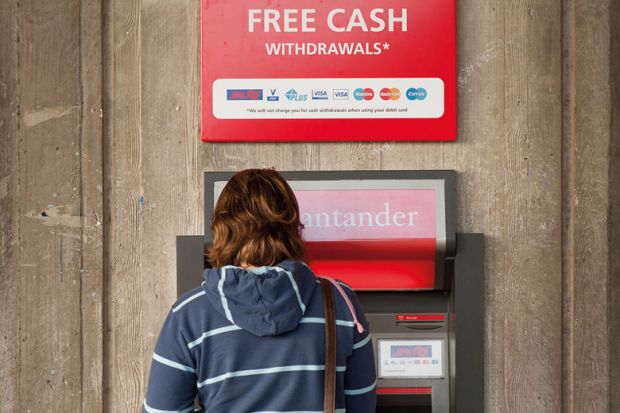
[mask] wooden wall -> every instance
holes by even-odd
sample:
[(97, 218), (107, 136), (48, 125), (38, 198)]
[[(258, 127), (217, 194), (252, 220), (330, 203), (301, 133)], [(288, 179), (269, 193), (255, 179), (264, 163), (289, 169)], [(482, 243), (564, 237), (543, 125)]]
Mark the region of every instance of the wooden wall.
[(102, 260), (103, 234), (101, 142), (101, 61), (100, 57), (101, 17), (99, 1), (58, 0), (53, 2), (17, 1), (0, 1), (0, 227), (0, 290), (2, 315), (0, 321), (0, 412), (50, 411), (57, 412), (96, 411), (101, 409), (102, 391), (102, 373), (101, 366), (103, 343), (102, 313), (103, 271)]
[(175, 235), (202, 233), (202, 172), (273, 166), (282, 170), (376, 169), (454, 169), (459, 171), (457, 229), (464, 232), (484, 232), (487, 238), (486, 401), (487, 412), (610, 412), (620, 408), (620, 281), (620, 212), (620, 86), (618, 82), (620, 8), (614, 0), (458, 1), (458, 143), (389, 143), (207, 144), (199, 142), (199, 2), (174, 0), (8, 0), (0, 2), (0, 385), (0, 412), (31, 411), (136, 412), (143, 398), (153, 345), (165, 314), (175, 298)]
[(610, 243), (608, 230), (612, 223), (610, 205), (610, 184), (618, 179), (610, 174), (611, 126), (613, 113), (610, 108), (614, 101), (612, 84), (615, 80), (610, 66), (613, 43), (611, 37), (618, 27), (613, 28), (610, 16), (614, 2), (590, 2), (572, 1), (565, 17), (566, 55), (565, 64), (564, 149), (564, 265), (564, 331), (563, 362), (565, 405), (575, 411), (603, 411), (610, 406), (610, 399), (613, 395), (610, 380), (613, 367), (610, 343), (615, 337), (610, 337), (607, 326), (613, 324), (610, 299), (611, 280), (616, 275), (610, 265), (610, 258), (617, 255), (618, 243)]

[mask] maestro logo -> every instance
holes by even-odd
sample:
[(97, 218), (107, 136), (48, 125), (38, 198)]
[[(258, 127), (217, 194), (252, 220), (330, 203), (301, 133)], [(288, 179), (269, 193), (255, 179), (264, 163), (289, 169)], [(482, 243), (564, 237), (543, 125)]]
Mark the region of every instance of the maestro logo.
[(327, 90), (321, 89), (313, 89), (312, 92), (312, 100), (326, 100), (328, 99), (328, 95)]
[(270, 94), (266, 97), (267, 101), (279, 101), (279, 96), (276, 94), (277, 90), (275, 89), (270, 89)]
[(263, 100), (263, 89), (227, 89), (227, 100)]
[(407, 89), (406, 94), (407, 99), (412, 100), (421, 100), (419, 101), (425, 100), (427, 96), (427, 93), (426, 89), (422, 88), (411, 88)]
[(384, 88), (380, 90), (379, 94), (380, 98), (387, 101), (388, 100), (397, 100), (400, 98), (401, 94), (400, 90), (397, 88)]
[(360, 88), (356, 88), (353, 94), (355, 99), (359, 101), (366, 100), (368, 101), (373, 99), (374, 95), (374, 91), (370, 88), (366, 88), (364, 89)]
[(333, 99), (336, 100), (348, 100), (349, 98), (349, 90), (347, 89), (333, 89)]
[(307, 94), (300, 94), (294, 89), (289, 89), (285, 94), (286, 98), (290, 101), (306, 101), (308, 96)]

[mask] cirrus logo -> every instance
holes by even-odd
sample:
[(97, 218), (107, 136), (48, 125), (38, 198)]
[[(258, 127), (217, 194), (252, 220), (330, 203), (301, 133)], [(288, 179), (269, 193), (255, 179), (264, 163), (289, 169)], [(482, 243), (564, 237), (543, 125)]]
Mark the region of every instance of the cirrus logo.
[(422, 88), (410, 88), (406, 91), (406, 95), (407, 99), (412, 100), (421, 100), (419, 101), (425, 100), (427, 96), (427, 92), (426, 89)]
[(374, 91), (370, 88), (366, 88), (364, 89), (360, 88), (356, 88), (353, 94), (355, 99), (359, 101), (366, 100), (368, 101), (373, 99), (374, 95)]
[(400, 90), (397, 88), (383, 88), (379, 93), (380, 98), (387, 101), (388, 100), (397, 100), (400, 98), (401, 94)]

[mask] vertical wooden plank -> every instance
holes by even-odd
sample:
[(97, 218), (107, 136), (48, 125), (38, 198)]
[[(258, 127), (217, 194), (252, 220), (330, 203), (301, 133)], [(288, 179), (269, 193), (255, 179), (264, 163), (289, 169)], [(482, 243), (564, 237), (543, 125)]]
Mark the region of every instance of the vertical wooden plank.
[(570, 185), (566, 199), (565, 212), (568, 274), (572, 288), (568, 301), (571, 315), (565, 328), (572, 350), (565, 369), (569, 377), (564, 392), (572, 411), (608, 411), (610, 398), (609, 387), (610, 364), (608, 319), (609, 271), (608, 219), (609, 197), (609, 163), (611, 111), (610, 80), (610, 27), (609, 12), (610, 4), (609, 0), (589, 1), (576, 0), (570, 3), (572, 19), (572, 75), (567, 86), (572, 92), (568, 106), (571, 130), (565, 150), (569, 167), (564, 169)]
[(420, 155), (426, 168), (451, 168), (460, 172), (457, 181), (457, 207), (456, 220), (457, 230), (465, 232), (485, 232), (486, 316), (485, 324), (486, 334), (485, 380), (486, 388), (486, 412), (510, 412), (510, 404), (506, 393), (507, 359), (504, 346), (509, 337), (506, 324), (511, 310), (504, 303), (504, 284), (509, 268), (510, 256), (506, 252), (509, 242), (508, 236), (500, 225), (505, 225), (500, 212), (508, 201), (506, 197), (508, 174), (511, 168), (506, 161), (507, 139), (505, 111), (506, 87), (504, 78), (507, 74), (505, 59), (506, 49), (513, 47), (512, 39), (507, 38), (504, 17), (506, 10), (506, 2), (479, 2), (469, 3), (457, 2), (457, 20), (459, 27), (457, 39), (457, 143), (429, 148)]
[(80, 241), (81, 237), (80, 178), (80, 52), (79, 44), (80, 2), (75, 0), (62, 0), (51, 3), (20, 1), (16, 12), (19, 23), (18, 61), (20, 106), (19, 131), (19, 191), (20, 305), (20, 411), (79, 411), (81, 407), (80, 271), (81, 265)]
[[(100, 393), (101, 353), (91, 359), (100, 365), (83, 365), (82, 352), (95, 354), (97, 343), (87, 338), (92, 334), (101, 338), (101, 327), (87, 317), (92, 314), (92, 292), (102, 290), (80, 278), (89, 272), (83, 268), (102, 254), (97, 244), (86, 245), (95, 232), (85, 234), (84, 229), (89, 221), (82, 210), (90, 204), (89, 194), (80, 200), (89, 185), (100, 185), (101, 177), (88, 172), (83, 180), (81, 170), (93, 171), (93, 159), (84, 156), (84, 147), (101, 145), (101, 140), (95, 136), (98, 127), (80, 127), (82, 90), (86, 90), (91, 98), (98, 94), (89, 87), (100, 85), (92, 71), (85, 71), (80, 79), (80, 65), (96, 69), (101, 65), (91, 54), (82, 56), (82, 48), (90, 49), (91, 44), (80, 44), (80, 4), (66, 1), (56, 9), (36, 7), (28, 2), (3, 2), (0, 15), (7, 23), (2, 25), (2, 39), (13, 39), (2, 49), (0, 85), (1, 114), (0, 126), (7, 141), (1, 148), (0, 199), (7, 205), (2, 207), (2, 274), (3, 313), (2, 322), (2, 411), (76, 408), (97, 411), (91, 402)], [(99, 39), (101, 33), (95, 26), (90, 29), (90, 39)], [(80, 298), (79, 290), (88, 290), (89, 302)], [(100, 266), (92, 275), (100, 281), (102, 275)], [(57, 92), (58, 85), (63, 85), (63, 92)], [(101, 303), (99, 298), (99, 321)]]
[(620, 103), (620, 51), (620, 2), (613, 0), (610, 4), (610, 69), (611, 91), (610, 102), (611, 106), (610, 143), (609, 193), (610, 200), (609, 205), (609, 228), (608, 233), (610, 293), (609, 316), (608, 322), (610, 339), (610, 399), (609, 412), (620, 411), (620, 255), (617, 251), (620, 251)]
[(0, 390), (0, 412), (7, 413), (20, 410), (20, 352), (19, 329), (20, 325), (19, 298), (19, 290), (20, 276), (18, 235), (19, 231), (18, 206), (18, 124), (19, 102), (17, 93), (18, 81), (18, 38), (17, 1), (5, 1), (0, 3), (0, 39), (4, 39), (0, 44), (0, 141), (0, 214)]
[(574, 84), (574, 55), (575, 32), (574, 23), (574, 0), (562, 0), (562, 43), (563, 49), (562, 78), (562, 203), (562, 343), (562, 409), (567, 412), (574, 412), (574, 332), (572, 326), (574, 315), (574, 273), (572, 264), (573, 258), (573, 226), (574, 222), (571, 215), (573, 194), (574, 189), (572, 171), (573, 164), (572, 153), (574, 129)]
[(80, 141), (81, 205), (81, 237), (80, 241), (81, 259), (81, 295), (80, 299), (81, 311), (81, 382), (81, 412), (101, 412), (103, 408), (103, 302), (104, 281), (103, 260), (103, 208), (102, 103), (102, 0), (80, 0), (80, 89), (81, 97), (80, 114), (81, 118)]
[(106, 278), (104, 319), (106, 324), (104, 348), (104, 405), (107, 412), (129, 412), (136, 411), (143, 396), (144, 354), (144, 332), (141, 315), (144, 310), (142, 303), (142, 272), (140, 268), (142, 260), (140, 254), (143, 236), (140, 221), (143, 150), (142, 141), (140, 77), (141, 44), (140, 37), (140, 0), (118, 0), (105, 2), (104, 93), (104, 181), (104, 222), (105, 234), (104, 238)]
[(200, 176), (198, 152), (200, 144), (199, 131), (199, 72), (197, 64), (199, 48), (198, 2), (158, 0), (142, 3), (140, 12), (141, 86), (141, 133), (143, 160), (141, 167), (142, 184), (140, 188), (139, 223), (143, 236), (139, 251), (140, 255), (146, 258), (141, 263), (141, 271), (147, 278), (141, 284), (141, 297), (144, 310), (141, 315), (143, 332), (145, 339), (143, 353), (135, 356), (144, 358), (144, 366), (142, 382), (145, 390), (150, 358), (164, 318), (176, 298), (176, 284), (175, 241), (178, 234), (202, 234), (202, 180)]
[(457, 230), (467, 232), (484, 231), (487, 241), (486, 267), (487, 281), (487, 411), (492, 412), (531, 411), (558, 411), (560, 407), (561, 355), (561, 265), (560, 188), (561, 120), (560, 101), (561, 79), (560, 7), (558, 2), (514, 1), (501, 3), (476, 2), (458, 3), (459, 36), (458, 41), (458, 139), (457, 143), (401, 144), (382, 152), (382, 164), (385, 169), (411, 168), (432, 169), (444, 168), (459, 170), (458, 191)]
[(499, 209), (505, 208), (500, 218), (499, 231), (508, 230), (501, 251), (510, 251), (510, 256), (500, 259), (501, 265), (506, 269), (504, 283), (506, 318), (504, 341), (506, 356), (505, 371), (508, 407), (515, 411), (559, 411), (561, 404), (561, 287), (561, 76), (561, 18), (560, 1), (513, 1), (505, 11), (507, 43), (515, 45), (506, 49), (505, 119), (509, 120), (507, 147), (503, 148), (511, 173), (504, 185), (509, 190)]

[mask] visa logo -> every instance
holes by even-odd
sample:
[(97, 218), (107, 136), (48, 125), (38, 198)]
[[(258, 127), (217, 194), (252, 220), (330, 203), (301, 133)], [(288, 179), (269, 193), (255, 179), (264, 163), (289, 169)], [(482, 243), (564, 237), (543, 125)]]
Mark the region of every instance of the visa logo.
[(347, 89), (334, 89), (333, 92), (333, 99), (336, 100), (348, 100), (349, 98), (349, 90)]
[(312, 92), (312, 99), (315, 100), (326, 100), (328, 99), (328, 95), (327, 90), (319, 89), (313, 89)]

